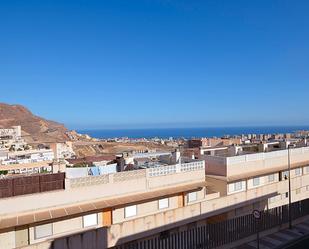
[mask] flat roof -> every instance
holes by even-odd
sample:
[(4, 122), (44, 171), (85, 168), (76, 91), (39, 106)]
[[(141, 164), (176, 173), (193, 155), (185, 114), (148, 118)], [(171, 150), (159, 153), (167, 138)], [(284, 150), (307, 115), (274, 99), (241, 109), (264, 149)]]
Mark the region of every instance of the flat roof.
[(39, 162), (29, 163), (17, 164), (13, 164), (1, 165), (0, 163), (0, 170), (9, 170), (31, 168), (36, 168), (48, 166), (51, 164), (52, 164), (53, 161), (43, 161)]
[[(261, 176), (269, 174), (274, 173), (281, 171), (285, 171), (288, 170), (288, 165), (280, 165), (282, 166), (273, 167), (265, 169), (257, 170), (256, 170), (252, 172), (234, 175), (226, 177), (227, 181), (230, 182), (231, 182), (243, 179), (252, 178), (257, 176)], [(291, 169), (299, 168), (300, 167), (304, 167), (309, 165), (309, 161), (305, 161), (305, 162), (291, 164)]]

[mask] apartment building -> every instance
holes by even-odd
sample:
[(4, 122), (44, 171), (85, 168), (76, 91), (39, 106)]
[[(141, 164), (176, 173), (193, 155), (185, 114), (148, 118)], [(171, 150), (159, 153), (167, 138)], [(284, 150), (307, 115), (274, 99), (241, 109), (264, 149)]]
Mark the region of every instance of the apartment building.
[(23, 164), (39, 162), (48, 161), (52, 161), (54, 158), (54, 154), (53, 150), (49, 149), (37, 149), (39, 150), (34, 150), (16, 151), (12, 152), (8, 151), (6, 154), (6, 158), (2, 160), (1, 160), (0, 164), (4, 165), (15, 164)]
[(3, 177), (3, 175), (20, 174), (28, 174), (44, 172), (49, 172), (53, 171), (53, 167), (51, 166), (56, 154), (56, 159), (58, 154), (51, 149), (42, 148), (44, 149), (34, 149), (28, 144), (25, 141), (22, 137), (21, 130), (21, 126), (13, 126), (12, 128), (0, 129), (0, 177)]
[(2, 151), (0, 154), (0, 176), (2, 175), (28, 174), (46, 172), (58, 172), (60, 163), (54, 162), (54, 152), (49, 149), (42, 149), (38, 150), (34, 150), (8, 151)]
[(27, 145), (23, 138), (22, 140), (21, 133), (21, 126), (13, 126), (13, 127), (5, 129), (0, 129), (0, 149), (5, 150), (24, 150), (24, 149)]
[[(55, 239), (91, 229), (106, 227), (106, 234), (102, 242), (102, 248), (107, 248), (119, 243), (120, 239), (127, 238), (136, 234), (156, 228), (162, 229), (165, 225), (173, 223), (195, 215), (195, 211), (189, 207), (211, 197), (207, 195), (205, 180), (205, 161), (192, 161), (179, 164), (112, 174), (69, 179), (65, 179), (65, 188), (61, 190), (0, 198), (0, 248), (48, 248)], [(179, 214), (179, 209), (188, 208), (183, 210)]]
[(16, 140), (20, 138), (21, 138), (21, 126), (13, 126), (12, 128), (2, 129), (0, 129), (0, 139), (3, 140)]
[[(262, 210), (284, 205), (288, 203), (289, 194), (288, 185), (288, 180), (291, 176), (291, 197), (293, 202), (305, 199), (309, 197), (309, 147), (299, 147), (301, 148), (284, 149), (265, 152), (249, 153), (218, 155), (203, 155), (206, 166), (206, 180), (213, 190), (220, 192), (221, 196), (233, 196), (237, 200), (245, 198), (252, 195), (256, 197), (264, 196), (268, 194), (274, 193), (267, 198), (257, 201), (252, 205), (243, 206), (231, 212), (227, 213), (227, 218), (252, 212), (253, 208)], [(291, 170), (288, 172), (289, 157)]]
[(67, 142), (59, 143), (52, 143), (49, 145), (50, 149), (52, 149), (54, 153), (55, 159), (59, 160), (64, 159), (71, 158), (75, 156), (75, 153), (73, 149), (73, 145), (71, 141), (65, 141)]
[[(227, 154), (201, 155), (202, 159), (196, 160), (185, 158), (178, 158), (177, 163), (169, 165), (103, 175), (65, 179), (64, 188), (51, 191), (0, 198), (0, 248), (44, 249), (51, 248), (55, 249), (66, 248), (68, 240), (71, 248), (108, 248), (144, 238), (149, 238), (163, 233), (167, 230), (171, 232), (184, 230), (219, 220), (235, 217), (249, 213), (254, 209), (261, 210), (283, 205), (288, 203), (288, 150), (284, 149), (273, 151), (243, 154), (230, 147)], [(290, 149), (292, 202), (309, 198), (309, 147)], [(83, 234), (83, 241), (76, 235)], [(82, 247), (82, 243), (87, 243), (87, 247)]]

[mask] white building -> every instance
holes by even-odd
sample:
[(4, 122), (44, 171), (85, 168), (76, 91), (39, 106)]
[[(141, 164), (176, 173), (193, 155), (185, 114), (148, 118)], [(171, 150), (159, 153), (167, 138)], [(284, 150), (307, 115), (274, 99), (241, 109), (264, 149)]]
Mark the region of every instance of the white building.
[(3, 155), (0, 159), (0, 164), (4, 165), (15, 164), (21, 164), (34, 163), (54, 160), (54, 154), (53, 150), (49, 149), (43, 149), (39, 150), (32, 150), (22, 151), (6, 152), (6, 159)]

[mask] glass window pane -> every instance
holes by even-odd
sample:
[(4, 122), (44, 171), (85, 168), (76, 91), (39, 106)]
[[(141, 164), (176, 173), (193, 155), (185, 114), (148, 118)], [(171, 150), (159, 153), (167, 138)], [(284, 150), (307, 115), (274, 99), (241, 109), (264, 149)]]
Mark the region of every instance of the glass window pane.
[(238, 191), (242, 189), (242, 182), (238, 182), (234, 183), (234, 191)]
[(168, 198), (164, 198), (164, 199), (159, 200), (159, 209), (169, 208), (167, 207), (169, 207), (169, 199)]
[(301, 175), (301, 168), (296, 168), (295, 171), (295, 175)]
[(268, 182), (273, 182), (274, 180), (274, 174), (270, 175), (268, 177)]
[(192, 202), (197, 200), (197, 192), (192, 192), (188, 194), (188, 202)]
[(258, 177), (254, 178), (253, 179), (253, 186), (258, 186), (260, 183), (260, 178)]
[(97, 214), (91, 214), (89, 215), (83, 216), (83, 227), (85, 227), (96, 226), (98, 223)]
[(132, 205), (132, 206), (125, 207), (125, 218), (132, 217), (132, 216), (136, 216), (137, 212), (137, 207), (136, 205)]
[(282, 174), (282, 180), (288, 179), (289, 175), (289, 171), (283, 171)]
[(50, 223), (51, 224), (46, 224), (38, 226), (35, 227), (35, 239), (37, 239), (47, 237), (52, 235), (53, 233), (52, 228), (52, 224)]

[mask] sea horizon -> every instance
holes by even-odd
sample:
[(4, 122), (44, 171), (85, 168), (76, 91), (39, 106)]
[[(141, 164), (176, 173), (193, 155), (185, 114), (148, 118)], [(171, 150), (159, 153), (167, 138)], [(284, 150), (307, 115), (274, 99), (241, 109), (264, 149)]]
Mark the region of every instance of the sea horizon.
[(138, 128), (116, 129), (78, 129), (77, 132), (83, 134), (87, 134), (94, 138), (101, 139), (116, 138), (127, 137), (132, 139), (143, 138), (155, 138), (155, 137), (164, 139), (172, 137), (175, 138), (187, 138), (214, 137), (233, 136), (245, 134), (271, 134), (288, 133), (292, 133), (299, 130), (309, 130), (309, 125), (305, 125), (301, 126), (238, 126), (216, 127), (199, 127), (177, 128)]

